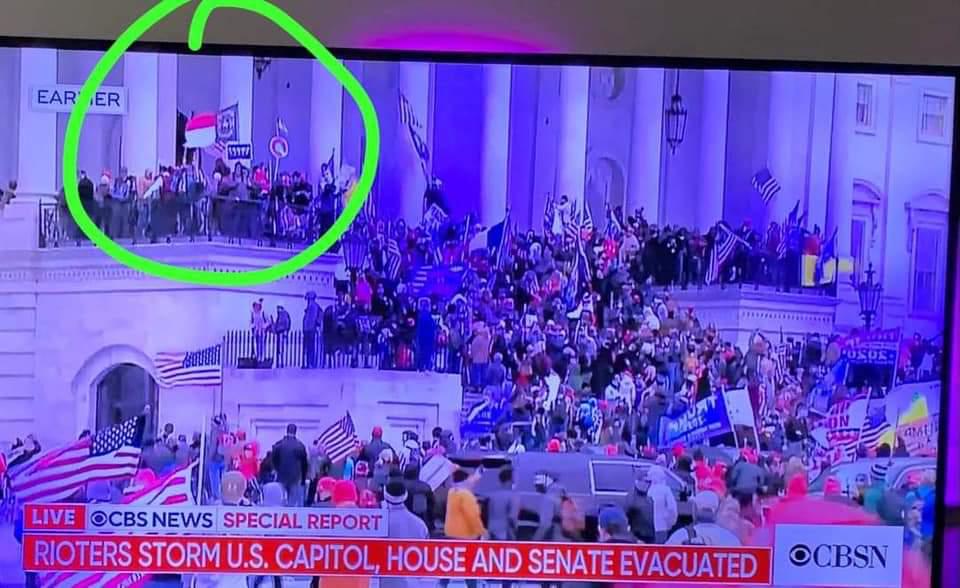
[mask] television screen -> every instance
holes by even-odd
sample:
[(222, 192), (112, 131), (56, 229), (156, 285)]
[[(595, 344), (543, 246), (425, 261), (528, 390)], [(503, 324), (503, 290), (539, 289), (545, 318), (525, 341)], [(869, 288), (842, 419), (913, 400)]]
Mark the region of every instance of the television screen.
[[(92, 96), (76, 148), (78, 169), (63, 169), (68, 121), (100, 51), (9, 45), (0, 49), (0, 335), (0, 586), (340, 586), (634, 584), (915, 587), (930, 585), (936, 511), (955, 101), (955, 79), (932, 71), (774, 70), (761, 65), (569, 64), (525, 59), (354, 54), (342, 62), (375, 106), (380, 141), (371, 139), (354, 97), (318, 61), (288, 54), (127, 52)], [(231, 287), (162, 279), (122, 264), (93, 243), (78, 219), (128, 251), (162, 264), (228, 275), (276, 265), (305, 249), (331, 228), (353, 198), (366, 198), (354, 222), (327, 252), (293, 275), (265, 284)], [(379, 164), (370, 194), (357, 189), (366, 152), (379, 146)]]

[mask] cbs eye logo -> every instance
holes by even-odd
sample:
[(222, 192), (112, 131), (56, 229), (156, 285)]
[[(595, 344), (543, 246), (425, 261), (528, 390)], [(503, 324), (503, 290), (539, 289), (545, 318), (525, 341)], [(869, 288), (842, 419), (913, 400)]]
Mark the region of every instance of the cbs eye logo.
[(94, 511), (91, 515), (91, 524), (97, 527), (101, 527), (107, 524), (108, 520), (108, 516), (104, 512), (100, 511)]
[(812, 551), (808, 546), (801, 544), (797, 544), (791, 548), (788, 554), (788, 558), (793, 565), (800, 567), (807, 565), (812, 559)]

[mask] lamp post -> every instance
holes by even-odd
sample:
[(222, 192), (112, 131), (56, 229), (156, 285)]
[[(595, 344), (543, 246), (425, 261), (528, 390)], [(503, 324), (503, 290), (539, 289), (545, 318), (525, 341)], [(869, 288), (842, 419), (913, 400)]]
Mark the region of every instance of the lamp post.
[(869, 331), (873, 325), (877, 316), (883, 288), (881, 283), (874, 281), (875, 271), (871, 262), (864, 273), (865, 278), (858, 283), (854, 277), (851, 277), (851, 284), (856, 290), (858, 295), (860, 310), (860, 315), (864, 323), (865, 330)]
[(267, 57), (254, 57), (253, 62), (257, 79), (260, 80), (266, 71), (272, 63), (272, 59)]
[(668, 145), (673, 155), (677, 149), (684, 139), (686, 123), (688, 112), (683, 103), (683, 99), (680, 93), (679, 85), (680, 77), (680, 70), (677, 68), (675, 78), (675, 85), (673, 94), (670, 101), (670, 106), (666, 111), (666, 133)]
[(368, 253), (369, 248), (369, 244), (367, 240), (359, 230), (353, 230), (344, 235), (342, 242), (342, 251), (345, 264), (351, 275), (351, 286), (354, 286), (357, 279), (358, 272), (362, 269)]

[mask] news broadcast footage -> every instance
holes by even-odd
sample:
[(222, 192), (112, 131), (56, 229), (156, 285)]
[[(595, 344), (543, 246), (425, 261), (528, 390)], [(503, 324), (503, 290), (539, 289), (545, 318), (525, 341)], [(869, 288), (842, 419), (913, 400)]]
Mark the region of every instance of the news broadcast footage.
[(80, 88), (102, 52), (2, 46), (0, 55), (0, 256), (0, 586), (65, 587), (229, 586), (342, 587), (653, 585), (927, 587), (931, 585), (944, 338), (955, 79), (935, 76), (718, 69), (345, 60), (376, 108), (382, 141), (376, 180), (359, 216), (329, 252), (292, 276), (256, 287), (218, 288), (161, 280), (120, 265), (90, 242), (67, 207), (64, 184), (75, 184), (83, 210), (107, 236), (136, 253), (165, 263), (225, 273), (268, 267), (294, 255), (327, 231), (355, 193), (368, 139), (358, 107), (328, 71), (308, 58), (128, 52), (94, 95), (80, 138), (77, 177), (63, 177), (64, 133)]

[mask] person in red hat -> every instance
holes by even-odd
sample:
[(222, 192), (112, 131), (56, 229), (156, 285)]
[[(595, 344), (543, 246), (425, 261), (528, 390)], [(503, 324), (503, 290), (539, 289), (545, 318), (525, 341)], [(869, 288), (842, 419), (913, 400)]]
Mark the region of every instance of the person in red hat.
[(315, 503), (319, 506), (330, 506), (332, 501), (334, 488), (337, 482), (335, 478), (327, 476), (320, 479), (317, 485)]
[(370, 441), (365, 444), (361, 453), (362, 459), (366, 461), (370, 464), (376, 463), (385, 449), (392, 449), (392, 447), (382, 439), (383, 435), (383, 429), (379, 426), (375, 426), (372, 430)]
[(346, 480), (339, 480), (334, 483), (331, 495), (331, 499), (334, 506), (338, 508), (354, 508), (358, 507), (359, 501), (359, 497), (357, 487), (352, 481)]
[(562, 444), (560, 439), (554, 438), (547, 443), (546, 450), (549, 453), (557, 453), (561, 452), (562, 448)]
[(829, 497), (839, 497), (842, 493), (842, 488), (839, 479), (835, 476), (829, 476), (824, 483), (824, 496)]

